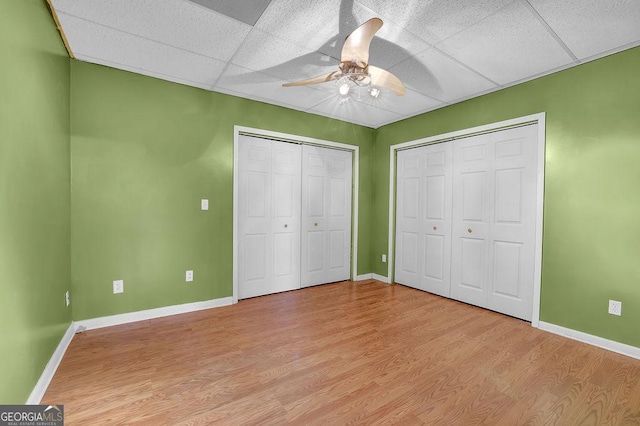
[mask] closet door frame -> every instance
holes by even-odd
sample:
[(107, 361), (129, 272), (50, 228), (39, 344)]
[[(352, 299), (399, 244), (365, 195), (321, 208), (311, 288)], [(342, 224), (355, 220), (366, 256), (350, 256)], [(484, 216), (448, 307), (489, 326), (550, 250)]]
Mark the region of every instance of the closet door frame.
[(394, 282), (395, 260), (395, 225), (396, 153), (401, 150), (419, 146), (445, 142), (472, 135), (497, 131), (508, 128), (532, 124), (538, 124), (537, 141), (536, 200), (534, 277), (533, 288), (533, 306), (531, 323), (533, 327), (539, 328), (540, 318), (540, 299), (541, 279), (543, 215), (545, 151), (545, 131), (546, 113), (542, 112), (509, 120), (489, 124), (425, 138), (393, 145), (390, 148), (389, 191), (389, 217), (387, 258), (388, 262), (387, 280), (388, 284)]
[(233, 177), (233, 259), (232, 263), (233, 273), (232, 279), (233, 283), (232, 304), (238, 303), (239, 292), (238, 287), (239, 281), (238, 274), (239, 238), (238, 231), (239, 171), (239, 135), (245, 135), (306, 145), (314, 145), (322, 147), (351, 151), (353, 156), (352, 205), (351, 274), (351, 280), (357, 280), (358, 236), (359, 177), (359, 146), (347, 144), (272, 131), (236, 125), (234, 125)]

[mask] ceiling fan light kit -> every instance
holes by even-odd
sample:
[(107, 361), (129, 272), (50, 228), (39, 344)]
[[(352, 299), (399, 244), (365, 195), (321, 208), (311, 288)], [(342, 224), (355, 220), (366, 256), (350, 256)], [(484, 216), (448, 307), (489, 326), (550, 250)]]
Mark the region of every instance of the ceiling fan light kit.
[(360, 99), (360, 93), (364, 88), (372, 98), (378, 98), (382, 89), (388, 89), (400, 97), (407, 91), (401, 81), (394, 75), (387, 71), (368, 64), (370, 43), (378, 30), (382, 27), (383, 23), (379, 18), (372, 18), (353, 31), (345, 40), (342, 50), (339, 70), (322, 76), (296, 82), (283, 83), (283, 87), (303, 86), (337, 80), (338, 93), (340, 97), (339, 103), (344, 103), (354, 96)]

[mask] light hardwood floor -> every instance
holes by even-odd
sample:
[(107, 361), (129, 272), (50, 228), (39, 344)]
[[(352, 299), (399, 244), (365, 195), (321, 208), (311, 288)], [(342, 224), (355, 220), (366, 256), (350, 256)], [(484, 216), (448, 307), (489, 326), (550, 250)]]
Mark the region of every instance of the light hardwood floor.
[(366, 281), (338, 283), (241, 301), (238, 305), (80, 333), (74, 338), (42, 402), (65, 404), (66, 425), (127, 424), (316, 424), (539, 425), (640, 425), (640, 361), (534, 329), (529, 323), (401, 286)]

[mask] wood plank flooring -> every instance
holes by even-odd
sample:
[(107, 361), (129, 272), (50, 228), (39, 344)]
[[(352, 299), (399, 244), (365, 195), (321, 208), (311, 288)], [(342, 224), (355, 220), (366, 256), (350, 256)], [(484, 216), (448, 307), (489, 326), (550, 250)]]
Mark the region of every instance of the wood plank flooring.
[(640, 361), (534, 329), (529, 323), (402, 286), (366, 281), (333, 284), (241, 301), (238, 305), (85, 332), (75, 336), (42, 402), (65, 405), (66, 425), (129, 424), (249, 425), (264, 424), (542, 425), (640, 425)]

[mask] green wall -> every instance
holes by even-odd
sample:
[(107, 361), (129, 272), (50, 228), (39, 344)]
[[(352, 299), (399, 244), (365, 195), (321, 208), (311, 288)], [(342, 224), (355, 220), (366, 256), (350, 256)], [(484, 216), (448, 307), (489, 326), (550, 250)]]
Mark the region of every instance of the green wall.
[(0, 128), (0, 291), (0, 404), (25, 403), (71, 320), (70, 309), (64, 306), (64, 292), (70, 288), (70, 240), (69, 63), (69, 59), (44, 1), (36, 0), (5, 1), (0, 1)]
[[(96, 65), (72, 61), (71, 68), (72, 247), (73, 317), (78, 320), (165, 306), (232, 296), (232, 248), (233, 126), (239, 125), (358, 145), (360, 149), (360, 180), (358, 273), (368, 273), (371, 269), (371, 235), (373, 192), (372, 165), (374, 130), (323, 117), (185, 86)], [(124, 294), (112, 294), (112, 280), (124, 279)], [(185, 283), (184, 275), (186, 269), (194, 269), (194, 283)], [(200, 211), (201, 198), (210, 199), (210, 211)]]
[[(376, 172), (374, 205), (372, 271), (387, 276), (386, 264), (379, 262), (380, 254), (387, 252), (389, 145), (546, 111), (546, 155), (541, 303), (541, 320), (635, 346), (640, 346), (640, 211), (640, 77), (640, 48), (636, 48), (561, 72), (380, 128), (376, 133), (374, 168)], [(622, 317), (607, 315), (608, 299), (623, 301)]]

